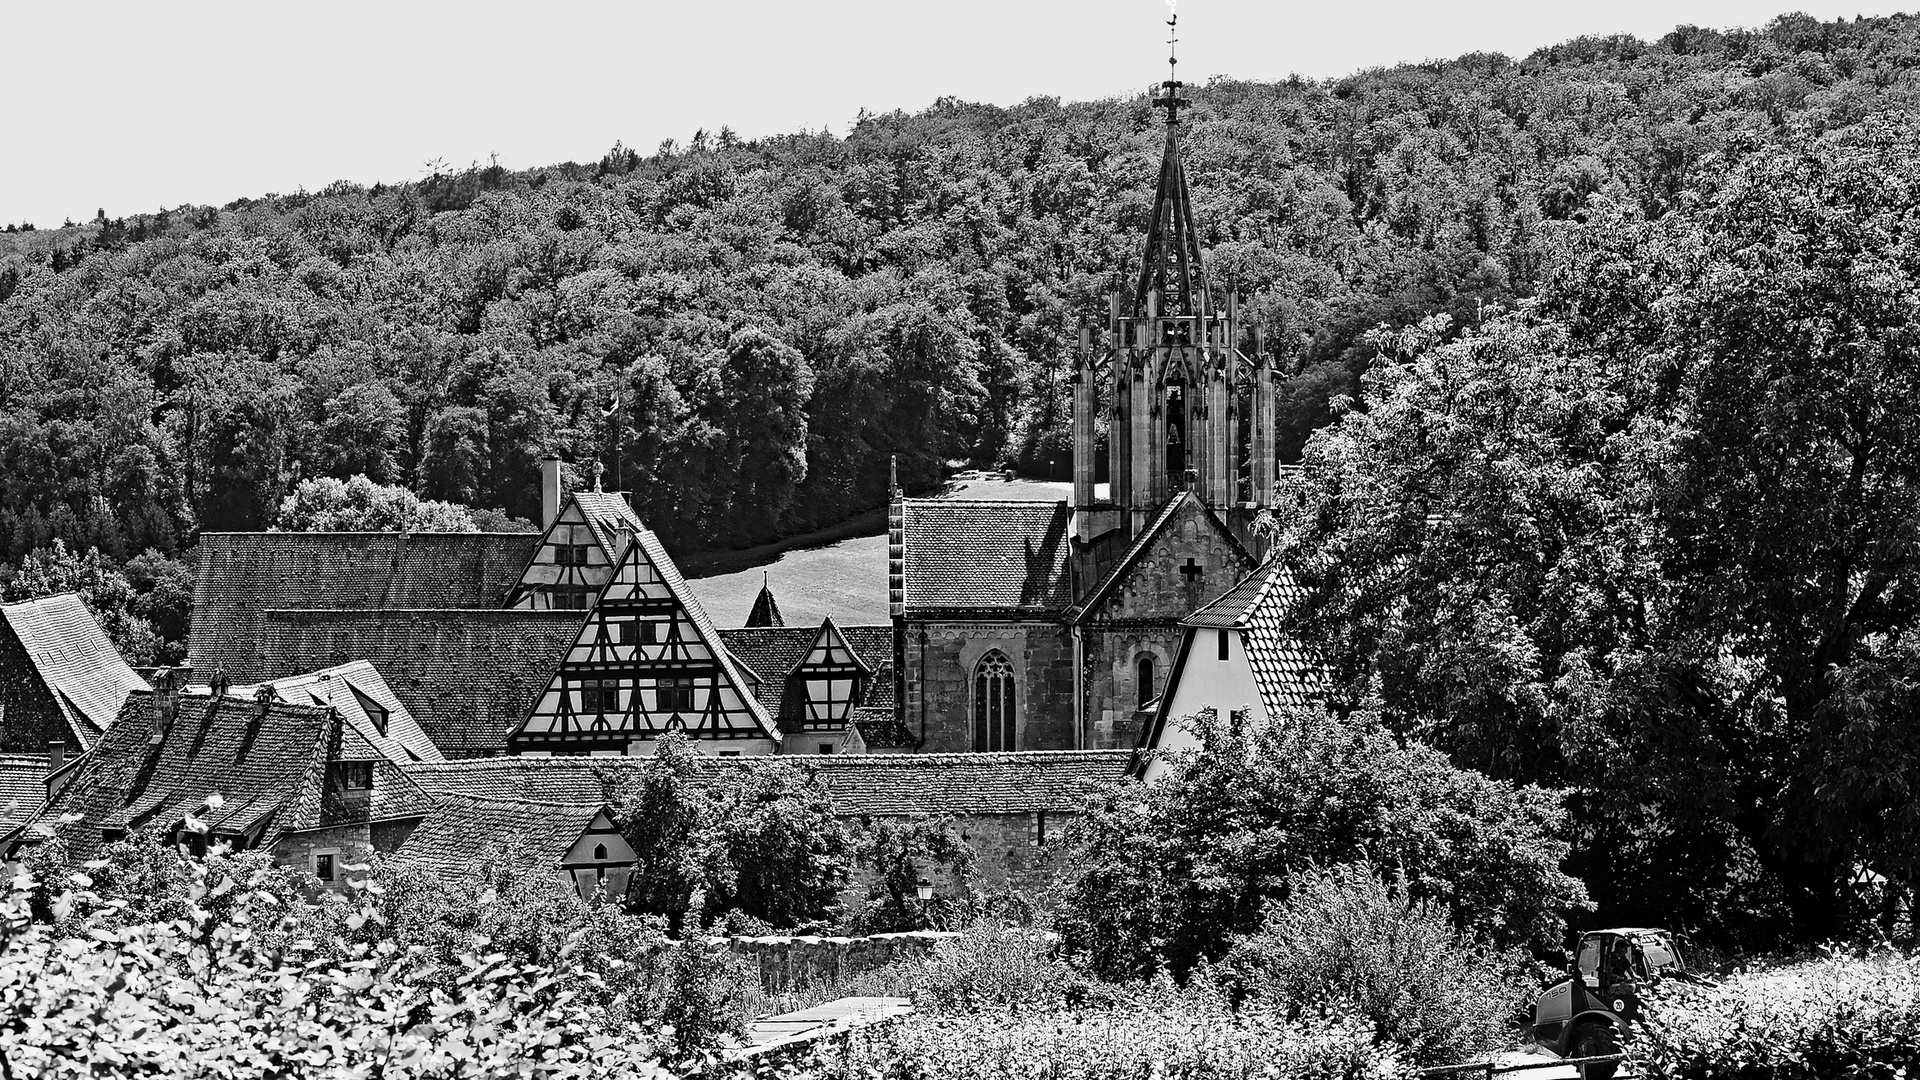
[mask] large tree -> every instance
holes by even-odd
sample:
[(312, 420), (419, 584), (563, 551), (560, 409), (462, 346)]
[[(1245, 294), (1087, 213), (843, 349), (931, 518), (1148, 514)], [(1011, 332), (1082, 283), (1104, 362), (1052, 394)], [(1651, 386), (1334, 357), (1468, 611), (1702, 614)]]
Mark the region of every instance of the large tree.
[(1651, 223), (1605, 208), (1565, 234), (1560, 265), (1536, 301), (1456, 335), (1444, 322), (1383, 339), (1389, 358), (1368, 377), (1361, 405), (1310, 441), (1284, 543), (1316, 590), (1305, 621), (1327, 643), (1348, 694), (1379, 693), (1396, 725), (1493, 774), (1573, 786), (1585, 835), (1579, 860), (1607, 914), (1827, 938), (1846, 929), (1852, 877), (1868, 868), (1910, 888), (1920, 838), (1909, 780), (1915, 768), (1898, 720), (1911, 691), (1920, 566), (1920, 258), (1920, 133), (1907, 122), (1881, 121), (1840, 137), (1754, 152), (1711, 201)]

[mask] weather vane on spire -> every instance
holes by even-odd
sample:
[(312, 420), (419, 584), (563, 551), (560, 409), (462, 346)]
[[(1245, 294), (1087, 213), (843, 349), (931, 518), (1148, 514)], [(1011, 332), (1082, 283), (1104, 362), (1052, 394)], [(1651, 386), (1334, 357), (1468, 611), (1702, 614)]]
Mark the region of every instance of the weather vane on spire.
[(1177, 78), (1177, 59), (1176, 55), (1177, 35), (1177, 0), (1167, 0), (1169, 15), (1167, 22), (1169, 29), (1169, 78), (1162, 85), (1166, 93), (1153, 101), (1154, 106), (1167, 108), (1168, 125), (1178, 124), (1178, 110), (1188, 102), (1177, 93), (1183, 84)]

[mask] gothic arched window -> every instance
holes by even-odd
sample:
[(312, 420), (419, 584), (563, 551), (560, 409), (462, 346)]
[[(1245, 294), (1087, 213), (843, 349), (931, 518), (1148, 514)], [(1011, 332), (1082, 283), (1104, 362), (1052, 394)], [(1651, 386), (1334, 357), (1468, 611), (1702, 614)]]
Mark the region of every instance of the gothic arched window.
[(1137, 708), (1143, 709), (1154, 700), (1155, 678), (1155, 661), (1151, 655), (1141, 655), (1136, 662), (1136, 678)]
[(1006, 655), (998, 650), (991, 650), (979, 660), (974, 672), (973, 731), (973, 747), (975, 751), (1009, 751), (1015, 749), (1015, 688), (1014, 669)]

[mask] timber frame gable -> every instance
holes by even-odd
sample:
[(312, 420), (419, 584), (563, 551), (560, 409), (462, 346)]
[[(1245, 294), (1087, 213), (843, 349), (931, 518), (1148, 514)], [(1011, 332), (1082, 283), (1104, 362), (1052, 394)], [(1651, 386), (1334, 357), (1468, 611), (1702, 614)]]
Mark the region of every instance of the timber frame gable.
[(837, 732), (847, 728), (854, 709), (862, 703), (875, 673), (853, 648), (832, 618), (828, 616), (824, 620), (810, 647), (790, 676), (781, 719), (783, 729), (810, 732)]
[(532, 610), (587, 609), (611, 577), (629, 543), (645, 527), (621, 493), (594, 491), (570, 493), (560, 513), (542, 534), (505, 606)]
[(507, 743), (511, 753), (644, 753), (647, 744), (672, 731), (698, 742), (713, 742), (734, 753), (772, 753), (781, 737), (743, 672), (734, 662), (715, 629), (653, 533), (638, 530), (546, 688)]

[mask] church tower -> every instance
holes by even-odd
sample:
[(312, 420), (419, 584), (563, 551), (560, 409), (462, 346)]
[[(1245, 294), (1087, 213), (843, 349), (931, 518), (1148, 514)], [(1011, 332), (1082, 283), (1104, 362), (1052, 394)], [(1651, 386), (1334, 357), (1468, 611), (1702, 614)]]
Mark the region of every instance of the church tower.
[[(1238, 294), (1211, 291), (1181, 159), (1182, 83), (1171, 73), (1154, 105), (1165, 110), (1165, 142), (1152, 214), (1132, 296), (1110, 293), (1107, 328), (1101, 341), (1088, 326), (1081, 329), (1074, 383), (1074, 534), (1083, 547), (1118, 529), (1134, 537), (1169, 499), (1189, 488), (1244, 539), (1255, 513), (1270, 502), (1276, 474), (1274, 370), (1259, 329), (1243, 325)], [(1100, 414), (1108, 420), (1110, 497), (1096, 500), (1095, 439)]]

